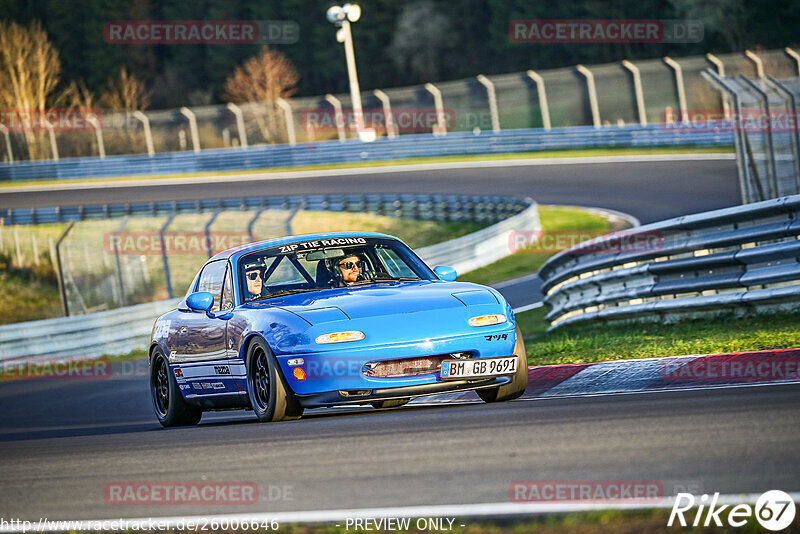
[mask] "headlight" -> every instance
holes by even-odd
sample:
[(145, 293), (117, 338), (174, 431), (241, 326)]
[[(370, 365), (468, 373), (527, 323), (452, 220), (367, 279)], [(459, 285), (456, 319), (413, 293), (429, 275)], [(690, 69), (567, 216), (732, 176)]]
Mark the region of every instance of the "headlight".
[(363, 332), (359, 331), (346, 331), (344, 332), (340, 332), (320, 335), (316, 339), (316, 343), (321, 344), (338, 343), (362, 340), (365, 336)]
[(468, 320), (469, 324), (474, 327), (487, 326), (491, 325), (500, 324), (506, 321), (506, 316), (502, 314), (492, 314), (488, 315), (480, 316), (473, 317)]

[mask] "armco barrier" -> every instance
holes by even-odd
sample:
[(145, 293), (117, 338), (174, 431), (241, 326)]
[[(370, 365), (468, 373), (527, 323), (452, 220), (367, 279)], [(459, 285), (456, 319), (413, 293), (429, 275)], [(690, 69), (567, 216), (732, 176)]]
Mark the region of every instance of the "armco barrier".
[(425, 220), (450, 221), (496, 222), (517, 214), (528, 208), (531, 201), (516, 197), (408, 194), (351, 194), (338, 195), (278, 196), (216, 199), (192, 201), (169, 201), (94, 205), (62, 207), (19, 208), (0, 210), (0, 219), (4, 225), (24, 225), (115, 218), (129, 216), (147, 216), (151, 217), (226, 211), (291, 210), (298, 209), (318, 211), (356, 212)]
[(12, 359), (43, 357), (97, 357), (107, 354), (125, 354), (135, 349), (146, 349), (155, 318), (175, 307), (180, 299), (171, 299), (77, 316), (50, 319), (12, 324), (0, 327), (0, 361)]
[(570, 248), (551, 258), (540, 270), (546, 305), (551, 309), (546, 318), (553, 327), (587, 321), (636, 320), (640, 319), (669, 321), (678, 318), (733, 312), (740, 314), (800, 308), (800, 194), (742, 206), (680, 217), (601, 237)]
[(533, 233), (541, 230), (538, 207), (531, 199), (527, 199), (528, 208), (516, 215), (486, 228), (456, 239), (419, 249), (417, 253), (429, 266), (442, 265), (449, 265), (455, 268), (458, 273), (465, 273), (490, 264), (511, 254), (510, 237), (513, 232), (520, 231)]
[(0, 181), (47, 180), (76, 178), (209, 172), (389, 160), (424, 157), (604, 147), (699, 146), (716, 146), (733, 145), (734, 139), (730, 131), (687, 131), (657, 124), (645, 126), (573, 127), (555, 128), (551, 130), (537, 129), (510, 130), (494, 133), (483, 132), (478, 135), (466, 132), (449, 133), (441, 138), (430, 134), (406, 135), (394, 139), (382, 138), (369, 144), (353, 140), (344, 142), (334, 141), (289, 145), (256, 146), (243, 149), (223, 149), (161, 153), (152, 156), (138, 155), (62, 159), (58, 161), (38, 161), (0, 164)]
[[(92, 357), (127, 353), (134, 349), (146, 349), (155, 318), (176, 306), (180, 299), (172, 299), (95, 313), (0, 326), (0, 360), (42, 357)], [(449, 241), (418, 249), (417, 254), (431, 266), (446, 264), (454, 267), (461, 273), (489, 264), (510, 254), (509, 239), (511, 232), (519, 230), (536, 232), (541, 229), (537, 204), (531, 199), (493, 197), (496, 204), (514, 215), (482, 230)], [(492, 197), (461, 197), (462, 202), (469, 200), (470, 204), (492, 204)], [(328, 204), (327, 208), (337, 208), (342, 206)], [(400, 210), (402, 203), (395, 206)]]

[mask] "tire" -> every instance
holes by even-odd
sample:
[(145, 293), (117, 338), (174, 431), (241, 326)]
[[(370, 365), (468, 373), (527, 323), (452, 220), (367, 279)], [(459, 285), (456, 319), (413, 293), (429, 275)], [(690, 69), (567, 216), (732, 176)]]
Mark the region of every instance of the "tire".
[(246, 359), (248, 394), (251, 406), (260, 422), (273, 422), (298, 419), (302, 416), (303, 408), (298, 402), (285, 382), (272, 352), (262, 338), (256, 338), (249, 344)]
[(150, 365), (150, 389), (155, 413), (160, 424), (165, 427), (189, 426), (197, 424), (200, 420), (203, 412), (200, 408), (189, 404), (185, 401), (169, 368), (167, 360), (160, 348), (155, 348), (152, 355)]
[(374, 409), (394, 408), (402, 406), (410, 402), (411, 398), (404, 398), (400, 399), (395, 399), (379, 401), (374, 401), (370, 403)]
[(528, 380), (528, 367), (527, 356), (523, 339), (519, 326), (517, 326), (515, 331), (516, 341), (514, 348), (514, 355), (518, 357), (517, 366), (517, 370), (509, 384), (493, 388), (475, 390), (479, 397), (486, 403), (509, 401), (520, 397), (524, 392), (527, 386)]

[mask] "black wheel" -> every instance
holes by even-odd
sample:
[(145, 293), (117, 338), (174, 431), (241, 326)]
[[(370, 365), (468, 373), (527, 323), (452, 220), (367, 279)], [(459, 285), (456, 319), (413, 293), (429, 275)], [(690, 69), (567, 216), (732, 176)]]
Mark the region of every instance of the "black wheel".
[(176, 380), (172, 377), (167, 360), (160, 349), (155, 348), (150, 363), (150, 383), (151, 395), (155, 412), (160, 424), (165, 427), (196, 425), (202, 417), (202, 410), (185, 402), (177, 386)]
[(408, 403), (412, 399), (408, 398), (404, 398), (402, 399), (395, 399), (379, 401), (374, 401), (370, 403), (372, 407), (377, 409), (388, 408), (394, 408), (402, 406)]
[(476, 394), (486, 403), (508, 401), (520, 397), (524, 392), (527, 386), (528, 380), (528, 367), (527, 356), (521, 331), (517, 325), (515, 334), (516, 338), (514, 353), (517, 357), (517, 370), (514, 375), (512, 381), (506, 385), (493, 388), (482, 389), (476, 390)]
[(260, 422), (271, 422), (296, 419), (302, 416), (303, 410), (286, 384), (278, 367), (276, 359), (264, 341), (260, 338), (255, 338), (249, 345), (247, 353), (247, 372), (248, 394), (251, 406)]

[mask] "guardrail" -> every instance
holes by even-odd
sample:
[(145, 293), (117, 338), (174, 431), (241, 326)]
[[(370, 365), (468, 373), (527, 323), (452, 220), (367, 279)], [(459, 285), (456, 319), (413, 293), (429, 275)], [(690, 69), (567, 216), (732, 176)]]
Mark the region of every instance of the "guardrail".
[(572, 247), (551, 258), (540, 271), (551, 328), (588, 321), (655, 320), (670, 322), (680, 318), (722, 313), (746, 314), (800, 308), (800, 194), (742, 206), (680, 217), (601, 237)]
[(495, 133), (483, 132), (477, 135), (469, 132), (449, 133), (443, 137), (428, 134), (406, 135), (394, 139), (382, 138), (369, 144), (355, 140), (318, 142), (293, 145), (269, 145), (238, 148), (203, 150), (197, 153), (190, 151), (135, 155), (62, 159), (58, 161), (37, 161), (0, 164), (0, 181), (43, 180), (140, 175), (158, 175), (254, 169), (391, 160), (424, 157), (604, 147), (701, 146), (717, 146), (734, 145), (733, 133), (722, 131), (687, 132), (668, 126), (656, 124), (646, 126), (634, 125), (602, 127), (574, 127), (507, 130)]
[(155, 319), (160, 315), (176, 307), (180, 299), (171, 299), (78, 316), (57, 318), (0, 326), (0, 361), (41, 357), (98, 357), (103, 355), (126, 354), (135, 349), (146, 349)]
[[(0, 326), (0, 360), (43, 357), (98, 357), (104, 355), (124, 354), (136, 349), (146, 349), (153, 324), (156, 317), (175, 307), (179, 299), (166, 300), (82, 315), (50, 319)], [(448, 264), (461, 273), (486, 265), (510, 254), (509, 237), (513, 231), (521, 230), (537, 232), (541, 229), (537, 204), (531, 199), (500, 197), (465, 197), (451, 196), (444, 206), (450, 206), (450, 211), (442, 212), (457, 215), (461, 220), (485, 220), (491, 214), (496, 217), (503, 213), (508, 218), (481, 230), (449, 241), (418, 249), (417, 253), (429, 265)], [(436, 207), (426, 202), (437, 196), (417, 195), (363, 195), (367, 197), (383, 198), (383, 204), (395, 214), (412, 213)], [(305, 206), (339, 211), (357, 205), (335, 201), (336, 196), (329, 195), (325, 204), (310, 200)], [(466, 215), (477, 217), (469, 219)]]
[(430, 266), (441, 265), (448, 265), (454, 267), (459, 275), (490, 264), (511, 254), (513, 249), (510, 245), (510, 238), (513, 232), (521, 231), (532, 234), (541, 230), (538, 208), (537, 204), (531, 199), (526, 199), (528, 206), (525, 210), (509, 218), (491, 226), (465, 236), (434, 245), (422, 248), (417, 251), (418, 255)]
[(130, 216), (162, 216), (203, 213), (216, 213), (222, 211), (294, 210), (299, 209), (314, 211), (324, 210), (343, 212), (371, 213), (382, 215), (423, 220), (493, 222), (505, 219), (526, 209), (531, 204), (528, 200), (515, 197), (450, 195), (431, 194), (351, 194), (341, 195), (275, 196), (217, 199), (190, 201), (170, 201), (92, 205), (64, 207), (17, 208), (0, 210), (0, 221), (6, 225), (25, 225), (116, 218)]

